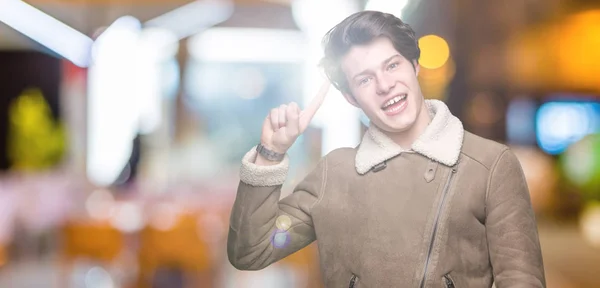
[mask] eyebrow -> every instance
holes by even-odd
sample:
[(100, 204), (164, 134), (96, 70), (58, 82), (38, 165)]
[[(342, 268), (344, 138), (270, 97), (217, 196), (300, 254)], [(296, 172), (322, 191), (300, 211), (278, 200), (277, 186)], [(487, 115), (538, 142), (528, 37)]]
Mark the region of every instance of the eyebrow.
[[(372, 72), (370, 69), (366, 69), (352, 77), (353, 80), (359, 76), (370, 74), (372, 74)], [(401, 54), (396, 54), (388, 58), (384, 61), (382, 62), (382, 66), (384, 66), (386, 65), (397, 57), (401, 56), (399, 55)]]

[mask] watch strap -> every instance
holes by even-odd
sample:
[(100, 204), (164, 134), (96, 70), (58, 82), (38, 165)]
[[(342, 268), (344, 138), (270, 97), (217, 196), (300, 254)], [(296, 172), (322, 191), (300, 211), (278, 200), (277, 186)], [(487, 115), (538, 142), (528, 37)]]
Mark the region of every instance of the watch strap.
[(261, 144), (259, 143), (257, 146), (256, 151), (262, 156), (266, 159), (270, 161), (281, 161), (284, 159), (285, 155), (284, 153), (278, 153), (274, 151), (268, 149)]

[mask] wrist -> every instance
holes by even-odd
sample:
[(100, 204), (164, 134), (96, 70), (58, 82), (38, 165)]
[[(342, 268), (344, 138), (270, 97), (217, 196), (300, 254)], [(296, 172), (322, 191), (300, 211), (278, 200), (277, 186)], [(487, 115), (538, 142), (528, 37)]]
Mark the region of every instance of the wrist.
[(257, 154), (261, 157), (270, 162), (280, 163), (285, 157), (285, 151), (281, 152), (268, 146), (264, 145), (260, 142), (256, 147)]

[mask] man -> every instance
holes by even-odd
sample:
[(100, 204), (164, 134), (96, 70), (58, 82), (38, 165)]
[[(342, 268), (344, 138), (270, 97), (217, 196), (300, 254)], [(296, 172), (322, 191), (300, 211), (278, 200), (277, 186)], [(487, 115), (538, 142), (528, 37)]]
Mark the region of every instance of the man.
[(451, 114), (444, 102), (424, 99), (417, 79), (419, 50), (413, 29), (392, 15), (366, 10), (350, 16), (328, 32), (324, 39), (325, 55), (323, 63), (327, 76), (348, 102), (364, 111), (371, 123), (359, 147), (337, 149), (322, 158), (316, 168), (296, 187), (291, 195), (279, 201), (281, 187), (285, 180), (289, 162), (285, 154), (316, 112), (326, 92), (321, 90), (315, 102), (302, 113), (294, 103), (273, 109), (264, 121), (260, 145), (245, 155), (240, 172), (241, 180), (232, 213), (228, 241), (229, 260), (238, 269), (259, 270), (317, 240), (324, 284), (328, 287), (490, 287), (495, 282), (496, 287), (545, 287), (544, 271), (536, 224), (525, 179), (517, 158), (507, 147), (464, 131), (460, 120)]

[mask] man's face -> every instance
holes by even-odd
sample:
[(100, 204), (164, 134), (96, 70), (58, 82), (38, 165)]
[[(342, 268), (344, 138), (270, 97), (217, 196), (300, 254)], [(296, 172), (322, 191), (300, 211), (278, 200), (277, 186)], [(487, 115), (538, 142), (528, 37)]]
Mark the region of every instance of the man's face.
[(342, 60), (342, 68), (348, 81), (351, 94), (344, 95), (350, 103), (362, 109), (372, 123), (381, 129), (388, 132), (404, 132), (411, 128), (416, 121), (423, 106), (423, 99), (417, 77), (419, 69), (418, 63), (412, 64), (397, 51), (390, 40), (385, 37), (380, 37), (366, 45), (352, 47)]

